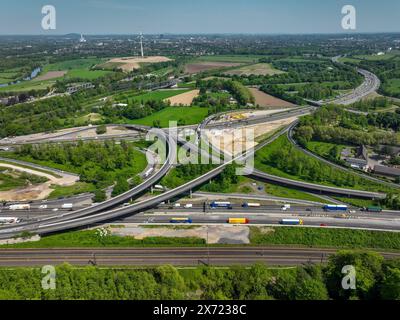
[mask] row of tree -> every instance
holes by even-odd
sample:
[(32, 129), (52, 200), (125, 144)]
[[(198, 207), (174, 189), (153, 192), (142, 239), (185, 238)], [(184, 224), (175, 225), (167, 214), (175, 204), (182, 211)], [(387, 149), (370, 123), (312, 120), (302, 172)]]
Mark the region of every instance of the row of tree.
[[(43, 276), (40, 269), (21, 268), (15, 269), (0, 269), (0, 299), (23, 299), (64, 300), (71, 299), (88, 300), (92, 299), (103, 300), (158, 300), (199, 299), (222, 300), (228, 299), (241, 300), (322, 300), (335, 299), (339, 300), (358, 299), (364, 300), (379, 299), (400, 299), (400, 260), (385, 260), (377, 253), (342, 251), (330, 257), (327, 265), (306, 265), (290, 269), (274, 270), (262, 264), (257, 264), (248, 268), (241, 266), (224, 269), (204, 266), (182, 272), (171, 266), (142, 269), (114, 269), (87, 267), (78, 269), (66, 264), (56, 267), (56, 290), (45, 290), (41, 284)], [(349, 277), (344, 283), (349, 286), (343, 286), (344, 275), (342, 271), (344, 266), (351, 266), (355, 272), (355, 279)]]

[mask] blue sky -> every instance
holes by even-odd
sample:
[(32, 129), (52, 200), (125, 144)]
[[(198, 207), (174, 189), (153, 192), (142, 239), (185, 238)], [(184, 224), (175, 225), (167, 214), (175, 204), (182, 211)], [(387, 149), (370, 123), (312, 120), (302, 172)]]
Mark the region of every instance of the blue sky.
[[(61, 34), (72, 33), (97, 34), (130, 34), (142, 31), (147, 34), (158, 33), (261, 33), (272, 34), (303, 33), (337, 33), (344, 32), (341, 26), (341, 9), (343, 5), (352, 4), (357, 8), (357, 32), (400, 32), (400, 1), (395, 0), (234, 0), (78, 0), (0, 0), (0, 34)], [(57, 12), (57, 31), (43, 31), (41, 27), (41, 7), (48, 4), (55, 5)]]

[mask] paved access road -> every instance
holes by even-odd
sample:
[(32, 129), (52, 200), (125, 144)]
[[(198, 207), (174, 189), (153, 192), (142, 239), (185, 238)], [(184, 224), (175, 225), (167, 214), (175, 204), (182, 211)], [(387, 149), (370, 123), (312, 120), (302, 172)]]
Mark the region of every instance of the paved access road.
[[(33, 266), (56, 265), (66, 262), (74, 265), (123, 266), (147, 266), (171, 264), (177, 266), (193, 266), (205, 264), (216, 265), (247, 265), (261, 262), (270, 265), (295, 266), (307, 263), (325, 263), (328, 257), (337, 251), (333, 249), (285, 248), (281, 247), (254, 247), (244, 246), (242, 247), (225, 247), (169, 248), (145, 248), (123, 249), (34, 249), (0, 249), (0, 266)], [(382, 253), (387, 258), (400, 258), (400, 253)]]

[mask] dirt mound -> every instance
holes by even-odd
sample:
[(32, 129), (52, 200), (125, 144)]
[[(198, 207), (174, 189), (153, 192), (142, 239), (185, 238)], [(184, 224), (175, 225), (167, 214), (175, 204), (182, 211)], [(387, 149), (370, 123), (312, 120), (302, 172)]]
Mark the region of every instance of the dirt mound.
[(124, 71), (128, 72), (132, 71), (136, 69), (140, 69), (142, 63), (158, 63), (172, 61), (172, 60), (166, 57), (160, 56), (152, 56), (150, 57), (136, 57), (116, 58), (112, 59), (106, 63), (117, 64), (121, 64), (120, 68)]

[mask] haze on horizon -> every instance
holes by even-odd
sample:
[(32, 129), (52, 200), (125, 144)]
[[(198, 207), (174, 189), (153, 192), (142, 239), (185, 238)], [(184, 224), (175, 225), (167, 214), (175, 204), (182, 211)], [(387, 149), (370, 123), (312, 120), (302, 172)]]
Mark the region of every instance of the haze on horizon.
[[(148, 0), (144, 1), (132, 0), (55, 0), (21, 0), (17, 1), (2, 0), (0, 14), (0, 35), (37, 34), (47, 35), (75, 33), (94, 34), (134, 34), (142, 31), (147, 34), (158, 34), (162, 33), (185, 34), (227, 33), (276, 34), (345, 33), (350, 31), (341, 29), (341, 8), (349, 3), (357, 8), (357, 28), (354, 33), (391, 32), (400, 32), (399, 16), (400, 12), (400, 0), (384, 0), (377, 2), (373, 0), (301, 0), (200, 0), (194, 1), (186, 0)], [(45, 31), (41, 28), (42, 7), (47, 4), (55, 5), (57, 12), (57, 30)]]

